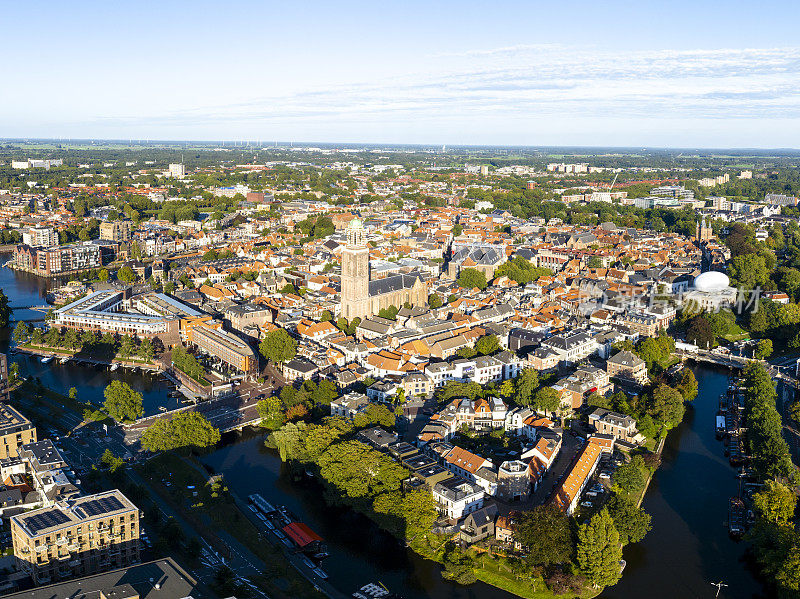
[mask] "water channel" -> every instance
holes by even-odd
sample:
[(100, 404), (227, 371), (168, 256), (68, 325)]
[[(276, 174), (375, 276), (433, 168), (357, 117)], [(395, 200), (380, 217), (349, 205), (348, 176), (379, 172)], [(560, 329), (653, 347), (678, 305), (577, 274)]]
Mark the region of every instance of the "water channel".
[[(736, 489), (735, 473), (722, 454), (722, 448), (713, 431), (718, 396), (727, 384), (727, 374), (718, 370), (696, 368), (700, 392), (681, 426), (670, 433), (663, 454), (663, 463), (653, 481), (642, 505), (653, 517), (653, 529), (642, 543), (626, 548), (627, 567), (621, 581), (600, 596), (609, 599), (664, 599), (713, 597), (717, 589), (710, 584), (721, 580), (728, 586), (721, 589), (720, 598), (748, 599), (762, 596), (763, 590), (742, 559), (747, 545), (730, 541), (725, 524), (727, 499)], [(230, 487), (242, 497), (257, 492), (273, 503), (285, 504), (326, 540), (331, 554), (323, 566), (337, 587), (348, 593), (367, 582), (380, 581), (408, 599), (505, 599), (513, 596), (483, 583), (463, 587), (441, 580), (439, 565), (419, 558), (359, 515), (326, 506), (318, 488), (312, 484), (296, 484), (281, 474), (283, 468), (277, 455), (264, 447), (262, 434), (238, 436), (229, 444), (206, 457), (204, 461), (213, 471), (224, 473)], [(103, 389), (113, 379), (123, 379), (143, 394), (147, 413), (153, 413), (159, 405), (169, 405), (164, 386), (155, 377), (53, 362), (45, 366), (35, 359), (17, 355), (11, 359), (19, 363), (22, 374), (38, 376), (45, 385), (65, 393), (74, 385), (81, 396), (101, 403)], [(14, 319), (36, 320), (44, 314), (25, 308), (44, 304), (46, 281), (0, 267), (0, 285), (15, 309)], [(7, 350), (9, 331), (0, 331), (0, 351)]]

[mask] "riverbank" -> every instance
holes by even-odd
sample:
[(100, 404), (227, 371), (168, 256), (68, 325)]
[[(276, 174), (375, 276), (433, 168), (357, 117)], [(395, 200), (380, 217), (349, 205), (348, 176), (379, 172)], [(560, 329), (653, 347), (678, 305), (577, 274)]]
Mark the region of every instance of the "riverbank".
[(150, 362), (140, 359), (130, 357), (126, 358), (115, 358), (105, 359), (92, 357), (84, 354), (82, 348), (72, 350), (64, 348), (55, 348), (48, 346), (44, 346), (34, 345), (30, 343), (26, 343), (15, 346), (14, 351), (21, 353), (39, 357), (70, 358), (76, 362), (89, 364), (111, 366), (116, 364), (122, 367), (131, 368), (139, 368), (147, 371), (159, 373), (164, 370), (154, 362)]

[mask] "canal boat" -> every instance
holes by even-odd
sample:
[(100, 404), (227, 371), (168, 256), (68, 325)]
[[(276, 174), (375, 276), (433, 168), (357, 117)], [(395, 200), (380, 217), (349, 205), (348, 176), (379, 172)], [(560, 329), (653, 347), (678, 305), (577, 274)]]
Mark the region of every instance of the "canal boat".
[(262, 513), (266, 516), (271, 516), (276, 514), (277, 510), (273, 505), (268, 502), (259, 494), (252, 494), (248, 497), (248, 501), (254, 506)]
[(390, 591), (381, 583), (370, 583), (363, 586), (351, 595), (355, 599), (400, 599), (400, 596)]
[(727, 395), (723, 394), (722, 393), (719, 397), (719, 410), (722, 414), (723, 413), (727, 412), (729, 405), (729, 403)]
[(741, 537), (745, 531), (745, 521), (746, 509), (743, 501), (738, 497), (731, 497), (729, 501), (729, 506), (728, 525), (729, 533), (732, 537), (737, 538)]
[(119, 364), (115, 363), (111, 365), (110, 370), (111, 371), (116, 371), (118, 368), (119, 370)]
[(41, 360), (40, 360), (42, 364), (47, 364), (51, 362), (54, 358), (53, 356), (45, 356), (47, 357), (42, 357)]
[(724, 416), (718, 413), (716, 417), (716, 425), (715, 430), (717, 439), (720, 440), (724, 437), (727, 429), (725, 420)]
[(728, 455), (730, 464), (735, 467), (741, 466), (745, 460), (741, 439), (737, 432), (730, 436), (728, 447)]

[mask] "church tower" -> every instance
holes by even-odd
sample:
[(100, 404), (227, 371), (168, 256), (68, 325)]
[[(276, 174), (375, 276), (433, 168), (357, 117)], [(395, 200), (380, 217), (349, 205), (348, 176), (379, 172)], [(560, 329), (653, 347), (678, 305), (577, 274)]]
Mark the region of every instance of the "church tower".
[(696, 232), (696, 238), (698, 245), (711, 240), (713, 236), (713, 231), (710, 225), (706, 223), (706, 219), (704, 215), (699, 223), (698, 221)]
[(341, 292), (341, 315), (350, 321), (356, 317), (363, 319), (370, 315), (369, 280), (369, 250), (366, 244), (365, 233), (362, 222), (358, 218), (354, 218), (349, 224), (346, 230), (347, 238), (347, 244), (342, 251)]

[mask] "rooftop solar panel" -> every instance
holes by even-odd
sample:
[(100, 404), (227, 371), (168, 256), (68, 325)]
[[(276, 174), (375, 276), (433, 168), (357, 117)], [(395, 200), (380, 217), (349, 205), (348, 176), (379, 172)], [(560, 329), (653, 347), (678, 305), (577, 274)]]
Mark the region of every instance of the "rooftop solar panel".
[(55, 509), (48, 511), (33, 515), (25, 519), (25, 524), (34, 536), (39, 531), (64, 524), (69, 522), (70, 518), (59, 510)]
[(125, 507), (117, 497), (111, 496), (85, 502), (78, 507), (87, 517), (91, 517), (123, 509)]

